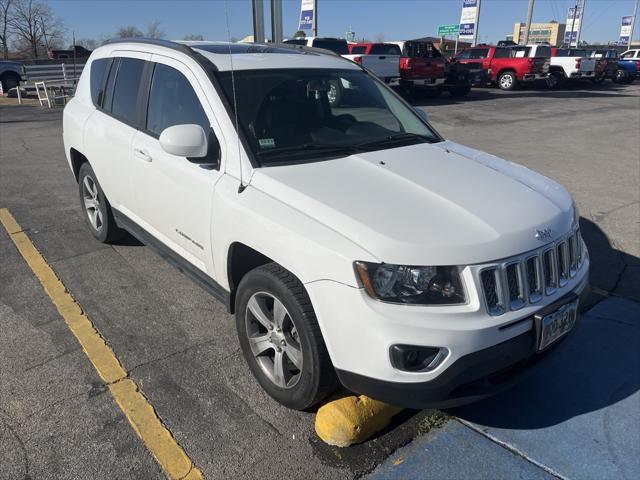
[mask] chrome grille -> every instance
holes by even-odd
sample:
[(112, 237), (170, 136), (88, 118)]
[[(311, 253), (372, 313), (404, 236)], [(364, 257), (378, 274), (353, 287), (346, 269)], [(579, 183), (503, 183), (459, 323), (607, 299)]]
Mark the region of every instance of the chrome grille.
[(509, 259), (497, 265), (492, 265), (480, 269), (480, 281), (488, 312), (493, 316), (501, 315), (508, 310), (517, 310), (528, 304), (536, 303), (546, 295), (552, 295), (559, 289), (563, 288), (569, 283), (569, 279), (574, 277), (583, 265), (585, 256), (580, 232), (578, 228), (572, 234), (551, 245), (542, 248), (529, 254)]

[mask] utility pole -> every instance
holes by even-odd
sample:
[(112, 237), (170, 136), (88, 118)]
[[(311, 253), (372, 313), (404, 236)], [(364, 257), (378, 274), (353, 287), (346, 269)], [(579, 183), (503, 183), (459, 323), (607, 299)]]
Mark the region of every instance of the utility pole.
[(272, 38), (272, 42), (278, 44), (283, 42), (283, 29), (282, 6), (282, 0), (271, 0), (271, 22)]
[(253, 20), (253, 34), (255, 43), (265, 43), (264, 13), (264, 0), (252, 0)]
[(481, 0), (478, 0), (477, 3), (476, 20), (475, 18), (474, 34), (472, 46), (476, 46), (478, 34), (481, 4)]
[(535, 0), (529, 0), (528, 11), (525, 31), (524, 42), (523, 44), (526, 45), (529, 43), (529, 36), (531, 23)]
[(570, 30), (568, 47), (570, 48), (572, 47), (573, 39), (573, 34), (578, 6), (578, 1), (576, 0), (576, 2), (574, 6), (574, 10), (572, 20), (571, 28)]
[(576, 43), (576, 47), (578, 47), (580, 42), (581, 30), (584, 23), (584, 20), (585, 16), (584, 16), (586, 0), (579, 0), (580, 6), (580, 12), (579, 25), (577, 33)]
[(629, 37), (629, 41), (626, 49), (630, 49), (632, 43), (636, 18), (638, 10), (638, 6), (640, 2), (640, 0), (635, 0), (630, 33)]

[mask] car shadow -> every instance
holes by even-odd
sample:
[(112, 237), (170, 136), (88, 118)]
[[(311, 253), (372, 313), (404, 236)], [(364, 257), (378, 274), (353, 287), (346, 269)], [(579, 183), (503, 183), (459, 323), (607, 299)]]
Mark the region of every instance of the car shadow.
[[(640, 388), (640, 356), (637, 351), (640, 340), (640, 305), (617, 297), (610, 298), (607, 303), (592, 309), (607, 293), (593, 295), (571, 335), (529, 376), (511, 389), (496, 396), (471, 405), (453, 409), (449, 413), (458, 417), (484, 426), (509, 429), (538, 429), (556, 425), (578, 416), (603, 409), (623, 400), (636, 393)], [(612, 287), (619, 288), (621, 275), (626, 264), (637, 264), (638, 259), (613, 248), (602, 230), (591, 221), (581, 218), (580, 224), (590, 255), (592, 285), (599, 289), (612, 291)], [(637, 278), (629, 278), (628, 282), (639, 283)]]
[(456, 98), (446, 93), (436, 98), (415, 98), (409, 95), (403, 97), (413, 106), (447, 105), (483, 101), (518, 98), (541, 97), (559, 99), (582, 98), (635, 97), (635, 95), (625, 93), (628, 86), (607, 81), (607, 83), (599, 85), (594, 85), (587, 82), (575, 82), (554, 90), (550, 90), (544, 86), (536, 84), (505, 92), (500, 90), (496, 87), (482, 87), (472, 88), (468, 95), (462, 98)]

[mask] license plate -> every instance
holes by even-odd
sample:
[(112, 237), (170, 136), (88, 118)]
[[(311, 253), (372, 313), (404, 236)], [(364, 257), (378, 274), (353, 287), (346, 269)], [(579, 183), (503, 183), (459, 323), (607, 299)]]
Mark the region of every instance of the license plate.
[(539, 329), (538, 350), (543, 350), (556, 341), (571, 330), (576, 322), (578, 306), (578, 299), (564, 305), (554, 312), (539, 319)]

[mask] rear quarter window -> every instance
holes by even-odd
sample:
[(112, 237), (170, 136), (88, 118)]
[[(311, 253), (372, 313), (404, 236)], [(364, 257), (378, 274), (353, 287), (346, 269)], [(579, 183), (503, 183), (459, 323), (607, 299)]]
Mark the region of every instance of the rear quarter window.
[(90, 88), (92, 101), (94, 105), (99, 106), (102, 104), (103, 94), (104, 78), (110, 61), (109, 57), (95, 60), (91, 63), (90, 78)]

